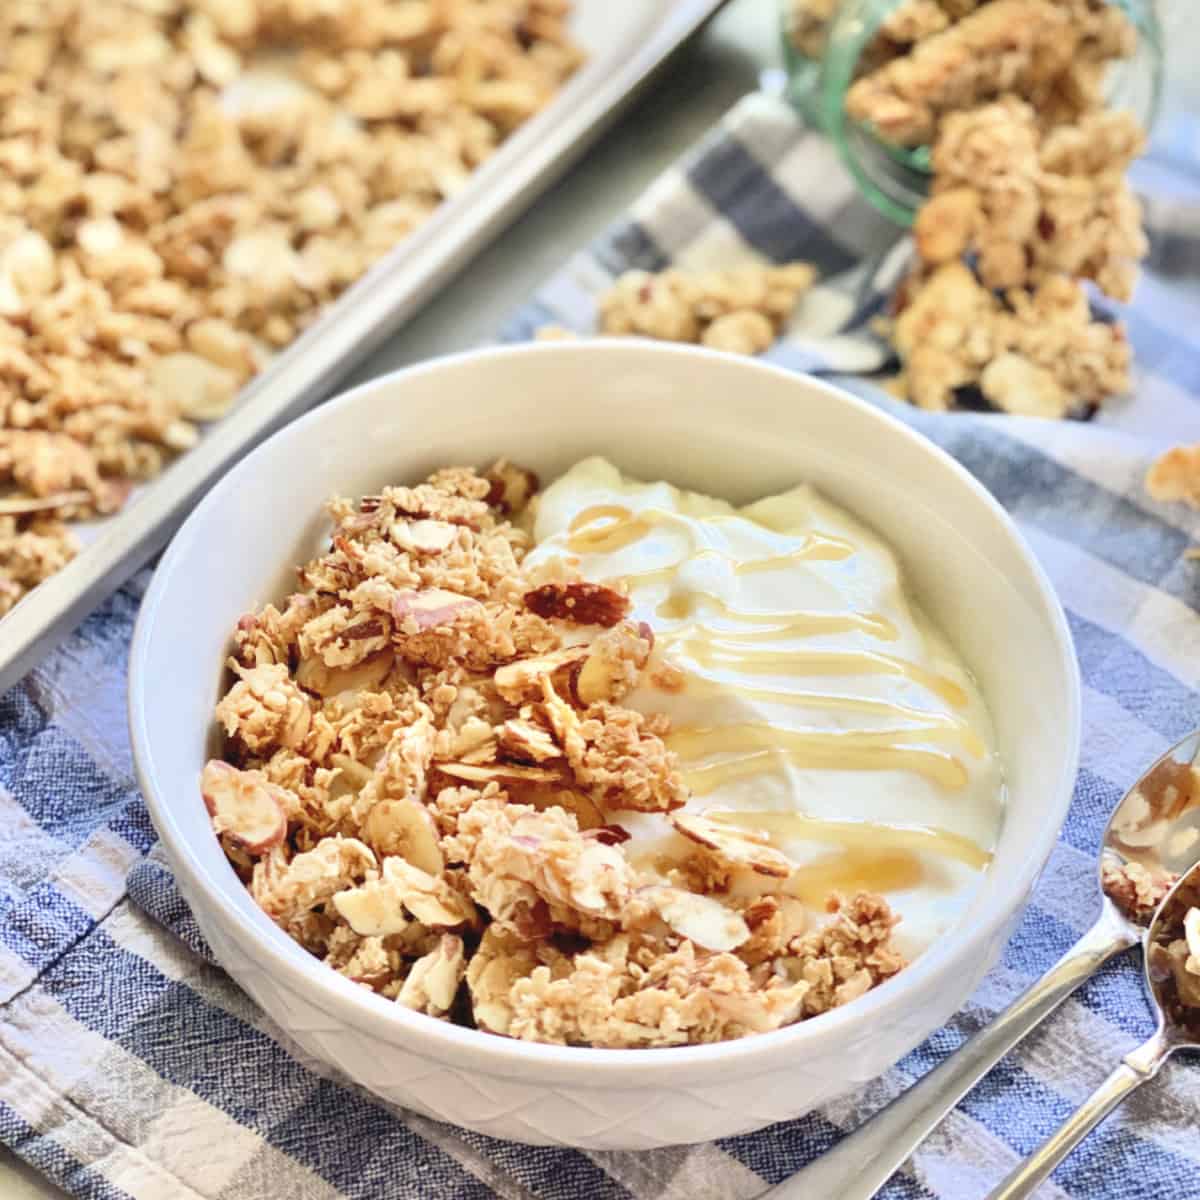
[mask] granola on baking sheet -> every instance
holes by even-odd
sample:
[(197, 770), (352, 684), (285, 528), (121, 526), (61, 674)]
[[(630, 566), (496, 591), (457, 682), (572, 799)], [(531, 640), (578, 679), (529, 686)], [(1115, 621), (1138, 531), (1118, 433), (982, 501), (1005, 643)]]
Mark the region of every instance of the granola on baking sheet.
[(0, 614), (70, 558), (77, 547), (60, 523), (116, 511), (134, 483), (151, 477), (231, 406), (240, 388), (367, 268), (459, 188), (515, 127), (545, 105), (582, 58), (566, 29), (570, 0), (259, 0), (8, 0), (0, 6), (0, 480), (8, 494), (0, 499)]
[[(205, 766), (200, 784), (215, 832), (238, 875), (271, 919), (326, 965), (374, 992), (418, 1011), (519, 1039), (607, 1047), (652, 1047), (714, 1041), (781, 1027), (851, 1001), (904, 967), (891, 935), (897, 919), (880, 895), (830, 896), (828, 924), (814, 923), (797, 901), (767, 888), (788, 878), (793, 864), (762, 835), (730, 830), (681, 809), (690, 794), (665, 739), (670, 722), (621, 705), (636, 683), (656, 671), (652, 630), (629, 620), (624, 591), (571, 576), (569, 564), (526, 570), (525, 510), (539, 487), (531, 474), (502, 461), (483, 474), (462, 467), (438, 471), (422, 484), (328, 505), (333, 524), (328, 550), (298, 569), (299, 591), (241, 618), (234, 633), (229, 686), (215, 709), (225, 753)], [(666, 876), (626, 857), (624, 821), (637, 813), (671, 823), (695, 854)]]

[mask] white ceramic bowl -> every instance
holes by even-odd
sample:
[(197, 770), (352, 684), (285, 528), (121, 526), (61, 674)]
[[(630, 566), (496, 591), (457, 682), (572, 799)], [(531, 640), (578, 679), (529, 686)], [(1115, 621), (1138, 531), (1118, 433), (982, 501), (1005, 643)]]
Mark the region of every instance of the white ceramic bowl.
[[(951, 1017), (996, 960), (1052, 847), (1069, 802), (1078, 760), (1079, 677), (1063, 613), (1033, 556), (1000, 506), (948, 456), (883, 413), (829, 385), (760, 363), (693, 348), (618, 340), (491, 349), (430, 362), (368, 383), (299, 420), (252, 453), (213, 489), (176, 536), (155, 574), (135, 633), (130, 672), (130, 715), (135, 762), (150, 811), (200, 926), (227, 970), (302, 1047), (392, 1102), (502, 1138), (600, 1148), (646, 1148), (735, 1134), (798, 1115), (883, 1071)], [(780, 1031), (716, 1045), (652, 1050), (594, 1050), (522, 1043), (432, 1020), (382, 999), (322, 966), (264, 917), (240, 885), (213, 836), (198, 791), (198, 775), (214, 741), (212, 716), (232, 629), (240, 613), (290, 591), (293, 565), (317, 553), (327, 529), (321, 503), (334, 492), (357, 497), (390, 482), (412, 482), (440, 465), (509, 456), (551, 480), (575, 459), (602, 452), (629, 472), (745, 502), (807, 479), (869, 523), (901, 554), (912, 589), (973, 668), (991, 708), (1008, 773), (1009, 807), (995, 859), (975, 903), (956, 929), (896, 977), (851, 1005)]]

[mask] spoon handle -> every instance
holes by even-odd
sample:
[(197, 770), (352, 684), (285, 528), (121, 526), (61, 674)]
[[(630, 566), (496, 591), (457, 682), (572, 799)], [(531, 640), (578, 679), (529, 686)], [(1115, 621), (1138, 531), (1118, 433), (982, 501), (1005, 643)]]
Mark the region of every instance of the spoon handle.
[(1003, 1182), (988, 1195), (987, 1200), (1020, 1200), (1031, 1195), (1073, 1148), (1135, 1089), (1154, 1077), (1171, 1052), (1171, 1046), (1161, 1027), (1152, 1038), (1128, 1055), (1080, 1107), (1032, 1154), (1009, 1174)]
[(1044, 1019), (1109, 958), (1134, 944), (1133, 934), (1107, 902), (1098, 921), (1038, 982), (932, 1071), (839, 1142), (837, 1146), (787, 1180), (761, 1194), (758, 1200), (811, 1200), (816, 1196), (841, 1200), (869, 1200), (955, 1105), (1009, 1050)]

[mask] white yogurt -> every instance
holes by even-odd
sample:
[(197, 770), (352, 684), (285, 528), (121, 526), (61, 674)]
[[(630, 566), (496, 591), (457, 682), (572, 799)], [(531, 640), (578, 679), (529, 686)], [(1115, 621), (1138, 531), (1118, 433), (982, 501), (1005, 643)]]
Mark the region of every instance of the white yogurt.
[[(896, 557), (869, 529), (804, 485), (738, 510), (720, 500), (625, 478), (607, 461), (593, 457), (578, 464), (543, 492), (537, 510), (530, 564), (566, 558), (591, 581), (627, 580), (636, 621), (647, 621), (656, 633), (655, 660), (682, 672), (682, 688), (674, 692), (646, 683), (625, 702), (642, 711), (664, 711), (673, 719), (671, 738), (693, 793), (688, 810), (729, 813), (728, 820), (765, 828), (799, 869), (784, 887), (819, 909), (829, 888), (881, 890), (903, 918), (897, 937), (906, 953), (917, 953), (951, 925), (969, 901), (997, 837), (1003, 813), (1003, 778), (984, 701), (963, 663), (905, 593)], [(633, 837), (625, 849), (638, 863), (664, 862), (689, 850), (660, 814), (619, 814)], [(816, 818), (802, 823), (775, 813)]]

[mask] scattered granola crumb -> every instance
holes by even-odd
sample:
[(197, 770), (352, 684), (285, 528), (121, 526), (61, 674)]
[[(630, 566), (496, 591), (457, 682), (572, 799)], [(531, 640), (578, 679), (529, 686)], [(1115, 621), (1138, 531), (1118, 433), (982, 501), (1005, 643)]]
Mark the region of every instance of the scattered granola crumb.
[(807, 263), (797, 262), (779, 266), (750, 265), (705, 273), (691, 273), (672, 268), (659, 273), (636, 270), (624, 272), (598, 300), (600, 333), (631, 334), (662, 340), (703, 344), (737, 353), (756, 354), (769, 347), (817, 276), (814, 268)]
[(1156, 460), (1146, 475), (1146, 487), (1149, 494), (1154, 500), (1161, 502), (1181, 502), (1200, 509), (1200, 444), (1187, 446), (1177, 446), (1167, 451)]

